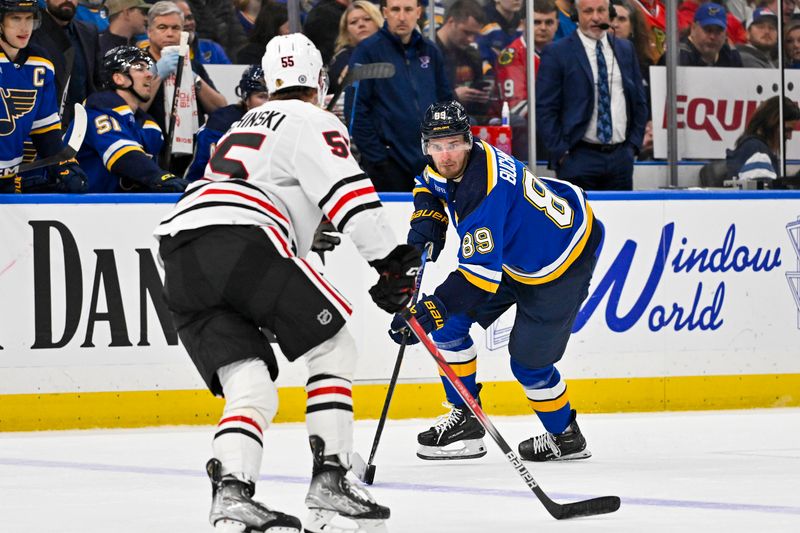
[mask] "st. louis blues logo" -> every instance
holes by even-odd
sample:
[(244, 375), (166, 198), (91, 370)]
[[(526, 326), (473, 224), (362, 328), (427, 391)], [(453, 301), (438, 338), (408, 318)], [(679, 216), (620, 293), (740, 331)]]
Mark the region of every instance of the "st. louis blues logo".
[(790, 222), (786, 227), (792, 246), (797, 258), (796, 266), (797, 270), (793, 272), (787, 272), (786, 277), (798, 312), (797, 321), (798, 330), (800, 327), (800, 216), (797, 221)]
[(428, 68), (430, 64), (431, 58), (430, 56), (421, 56), (419, 57), (420, 63), (420, 67), (424, 69)]
[(13, 133), (16, 127), (16, 120), (32, 110), (35, 106), (37, 94), (37, 90), (15, 89), (0, 89), (0, 136), (6, 136)]

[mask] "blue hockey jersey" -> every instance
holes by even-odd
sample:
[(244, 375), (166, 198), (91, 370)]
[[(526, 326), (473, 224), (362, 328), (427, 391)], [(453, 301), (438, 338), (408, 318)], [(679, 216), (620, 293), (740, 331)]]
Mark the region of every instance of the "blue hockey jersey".
[(245, 111), (242, 104), (232, 104), (216, 110), (209, 116), (207, 121), (197, 132), (193, 159), (185, 173), (184, 178), (190, 181), (194, 181), (204, 176), (205, 169), (218, 140), (228, 131), (233, 123), (241, 119)]
[(163, 138), (161, 130), (151, 117), (141, 110), (134, 112), (115, 91), (105, 91), (91, 94), (86, 103), (88, 125), (85, 140), (77, 156), (79, 163), (89, 176), (89, 193), (120, 192), (119, 177), (125, 177), (140, 183), (149, 183), (160, 178), (165, 172), (157, 165), (156, 160), (163, 144)]
[(429, 166), (417, 177), (413, 194), (416, 209), (441, 209), (442, 205), (447, 206), (460, 240), (457, 268), (436, 291), (450, 313), (465, 312), (470, 305), (487, 298), (498, 290), (503, 273), (520, 283), (541, 284), (555, 280), (564, 273), (583, 251), (593, 227), (594, 217), (582, 189), (564, 181), (534, 176), (520, 161), (482, 141), (475, 141), (463, 177), (458, 181), (445, 179)]
[(29, 137), (33, 140), (40, 155), (44, 157), (57, 153), (63, 145), (60, 134), (60, 117), (58, 113), (53, 63), (46, 59), (43, 50), (30, 46), (21, 50), (13, 62), (0, 50), (0, 178), (11, 178), (15, 176), (19, 165), (23, 162), (25, 150), (25, 142)]

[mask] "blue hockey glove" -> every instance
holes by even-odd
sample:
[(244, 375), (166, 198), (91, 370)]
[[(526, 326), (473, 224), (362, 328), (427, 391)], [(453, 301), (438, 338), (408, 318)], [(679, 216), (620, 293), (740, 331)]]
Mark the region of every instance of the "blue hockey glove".
[(77, 160), (73, 158), (48, 168), (48, 173), (51, 180), (51, 187), (54, 192), (71, 193), (85, 193), (88, 187), (88, 177), (82, 168), (78, 165)]
[[(447, 311), (440, 299), (433, 295), (424, 297), (420, 300), (410, 309), (411, 313), (417, 320), (422, 328), (428, 333), (442, 328), (447, 318)], [(399, 314), (394, 316), (389, 334), (392, 340), (398, 344), (402, 343), (404, 333), (408, 326), (403, 318)], [(416, 344), (418, 340), (414, 334), (409, 332), (408, 345)]]
[(435, 262), (443, 248), (445, 244), (446, 233), (449, 221), (447, 216), (444, 212), (437, 209), (418, 209), (412, 214), (407, 242), (422, 251), (428, 241), (434, 244), (428, 260)]
[(180, 56), (176, 50), (171, 52), (168, 52), (162, 55), (160, 59), (156, 62), (155, 67), (156, 73), (159, 77), (164, 78), (176, 72), (178, 63)]

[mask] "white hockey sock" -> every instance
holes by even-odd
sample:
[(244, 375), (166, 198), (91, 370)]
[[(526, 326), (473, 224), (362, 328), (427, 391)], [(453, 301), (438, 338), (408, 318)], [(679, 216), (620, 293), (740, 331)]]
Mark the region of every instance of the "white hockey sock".
[(263, 433), (277, 410), (277, 390), (269, 375), (267, 367), (261, 360), (253, 359), (225, 366), (217, 372), (226, 398), (226, 405), (213, 440), (213, 454), (222, 464), (222, 475), (234, 475), (244, 481), (255, 482), (259, 475), (263, 452)]

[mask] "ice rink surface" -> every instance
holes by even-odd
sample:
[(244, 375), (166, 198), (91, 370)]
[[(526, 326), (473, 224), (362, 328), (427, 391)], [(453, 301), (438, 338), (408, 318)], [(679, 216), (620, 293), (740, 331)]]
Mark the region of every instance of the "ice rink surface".
[[(578, 418), (594, 457), (570, 463), (526, 464), (537, 481), (552, 498), (560, 502), (602, 495), (620, 495), (623, 507), (615, 514), (557, 522), (550, 517), (487, 435), (488, 456), (473, 461), (425, 462), (416, 458), (416, 433), (428, 427), (430, 420), (388, 421), (378, 453), (375, 484), (370, 490), (378, 501), (392, 508), (389, 531), (446, 533), (555, 531), (562, 532), (606, 531), (611, 532), (800, 532), (800, 408), (744, 411), (586, 415)], [(167, 428), (0, 434), (0, 531), (10, 533), (183, 533), (212, 531), (206, 520), (210, 499), (210, 488), (203, 467), (210, 454), (211, 427)], [(304, 500), (311, 464), (304, 424), (274, 425), (266, 435), (265, 458), (256, 497), (281, 510), (305, 518)], [(519, 441), (541, 430), (534, 416), (492, 418), (499, 430), (515, 450)], [(356, 422), (356, 450), (367, 457), (377, 421)]]

